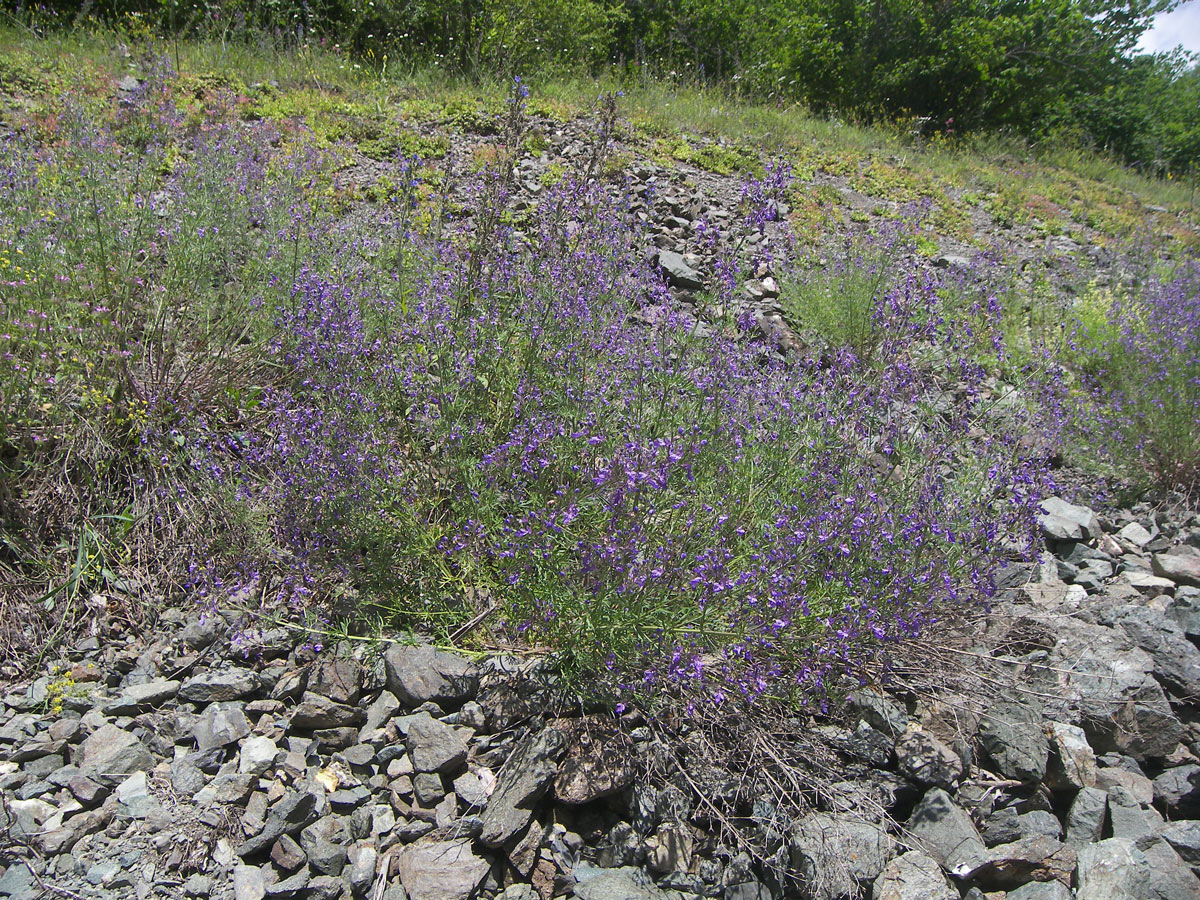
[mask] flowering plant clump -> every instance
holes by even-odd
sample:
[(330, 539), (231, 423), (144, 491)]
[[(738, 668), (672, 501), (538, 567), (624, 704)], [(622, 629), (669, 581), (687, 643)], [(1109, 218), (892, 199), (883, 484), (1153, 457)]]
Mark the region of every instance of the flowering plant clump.
[[(247, 442), (240, 492), (246, 504), (269, 513), (273, 542), (286, 550), (291, 597), (307, 604), (314, 586), (331, 577), (390, 614), (454, 628), (488, 602), (509, 637), (551, 646), (577, 666), (627, 688), (697, 683), (713, 697), (778, 695), (820, 687), (833, 674), (856, 670), (883, 643), (916, 634), (941, 606), (987, 598), (1015, 535), (1027, 537), (1044, 472), (1040, 456), (1025, 439), (1032, 424), (1011, 411), (1003, 432), (989, 418), (1001, 394), (980, 366), (956, 353), (957, 328), (932, 281), (913, 275), (886, 298), (886, 323), (867, 367), (851, 349), (838, 349), (818, 364), (787, 364), (738, 328), (712, 329), (673, 303), (639, 250), (638, 221), (623, 190), (567, 179), (545, 194), (520, 235), (491, 214), (496, 231), (486, 241), (468, 227), (451, 241), (412, 233), (405, 219), (355, 238), (339, 266), (302, 271), (279, 311), (272, 353), (291, 377), (263, 397), (267, 416)], [(351, 265), (353, 256), (375, 258), (391, 241), (405, 244), (404, 267), (378, 276)], [(722, 292), (731, 292), (738, 266), (726, 260)]]
[(1168, 275), (1149, 275), (1133, 288), (1105, 292), (1093, 290), (1076, 306), (1070, 354), (1080, 374), (1082, 384), (1092, 402), (1081, 408), (1081, 429), (1107, 457), (1140, 481), (1193, 494), (1200, 486), (1200, 264), (1191, 259), (1180, 264)]

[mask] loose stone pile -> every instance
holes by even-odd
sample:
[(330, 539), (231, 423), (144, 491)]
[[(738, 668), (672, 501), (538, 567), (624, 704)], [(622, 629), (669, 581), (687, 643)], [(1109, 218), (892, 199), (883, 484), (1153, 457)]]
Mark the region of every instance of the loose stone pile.
[[(232, 632), (224, 618), (167, 617), (170, 633), (81, 642), (69, 653), (68, 668), (6, 696), (0, 729), (4, 870), (0, 896), (138, 897), (286, 898), (676, 900), (871, 897), (875, 900), (1185, 898), (1200, 897), (1200, 650), (1200, 518), (1174, 527), (1144, 510), (1107, 519), (1053, 497), (1045, 503), (1042, 526), (1052, 552), (1034, 572), (1014, 569), (1004, 600), (984, 618), (970, 650), (992, 687), (974, 696), (857, 690), (834, 719), (796, 721), (837, 755), (837, 776), (800, 818), (784, 817), (777, 797), (730, 803), (744, 777), (688, 750), (688, 727), (666, 733), (636, 714), (583, 713), (555, 683), (543, 661), (497, 657), (478, 664), (427, 646), (392, 645), (380, 655), (333, 647), (318, 654), (283, 629)], [(742, 824), (742, 846), (714, 824), (718, 807)], [(648, 764), (682, 759), (678, 769)]]

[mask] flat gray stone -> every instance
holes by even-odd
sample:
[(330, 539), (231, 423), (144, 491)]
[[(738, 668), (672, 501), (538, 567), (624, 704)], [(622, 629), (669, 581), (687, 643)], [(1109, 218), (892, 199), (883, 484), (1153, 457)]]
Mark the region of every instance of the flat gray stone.
[(959, 900), (959, 892), (948, 882), (937, 861), (919, 851), (910, 851), (891, 860), (874, 882), (871, 895), (873, 900)]
[(1163, 553), (1154, 553), (1151, 558), (1151, 564), (1154, 574), (1182, 585), (1200, 587), (1200, 549), (1189, 545), (1181, 545), (1170, 549)]
[(1085, 541), (1099, 538), (1102, 532), (1098, 518), (1090, 508), (1072, 504), (1059, 497), (1048, 497), (1040, 503), (1041, 513), (1038, 518), (1038, 522), (1044, 534), (1049, 538), (1056, 541)]
[(433, 702), (444, 708), (458, 707), (476, 695), (479, 683), (479, 672), (470, 662), (462, 657), (425, 646), (396, 645), (390, 646), (384, 655), (387, 686), (408, 708), (415, 708), (427, 702)]
[(981, 720), (979, 732), (982, 745), (1002, 774), (1009, 778), (1025, 782), (1040, 782), (1046, 776), (1049, 753), (1049, 745), (1043, 726), (1040, 712), (1024, 704), (1001, 702), (993, 705)]
[(189, 702), (204, 704), (213, 702), (239, 700), (256, 692), (260, 686), (259, 678), (255, 673), (247, 669), (234, 667), (204, 673), (185, 682), (178, 690), (179, 699)]
[(875, 880), (882, 873), (895, 843), (883, 828), (855, 817), (816, 813), (803, 818), (793, 829), (789, 842), (791, 866), (804, 880), (808, 896), (815, 900), (835, 900), (839, 896), (856, 894), (860, 887)]
[(685, 260), (684, 256), (676, 252), (668, 250), (659, 250), (658, 263), (669, 284), (675, 287), (690, 290), (702, 290), (706, 284), (701, 274)]
[(669, 895), (657, 889), (641, 870), (633, 867), (625, 867), (613, 869), (598, 869), (587, 867), (578, 867), (574, 873), (577, 880), (574, 890), (574, 897), (578, 900), (668, 900)]
[(967, 877), (990, 860), (991, 856), (969, 815), (942, 789), (934, 788), (928, 791), (913, 811), (907, 823), (907, 830), (919, 849), (936, 860), (948, 872), (957, 877)]
[(400, 879), (411, 900), (470, 900), (492, 867), (487, 860), (474, 853), (470, 840), (422, 840), (404, 847), (399, 853), (398, 864)]
[(1119, 838), (1110, 838), (1081, 848), (1078, 853), (1077, 888), (1076, 894), (1077, 900), (1133, 900), (1147, 896), (1146, 891), (1151, 875), (1150, 864), (1144, 854), (1138, 851), (1131, 840)]
[(238, 742), (251, 733), (251, 725), (244, 712), (241, 704), (234, 702), (215, 702), (208, 706), (193, 727), (192, 733), (198, 749), (202, 751), (226, 746)]
[(175, 697), (180, 687), (180, 682), (162, 679), (140, 684), (131, 685), (125, 688), (120, 696), (104, 706), (105, 714), (111, 716), (132, 716), (144, 710), (156, 708)]
[(1088, 787), (1079, 791), (1072, 802), (1066, 818), (1066, 843), (1078, 849), (1101, 839), (1107, 815), (1108, 795), (1102, 788)]
[(154, 757), (142, 742), (133, 735), (113, 724), (109, 723), (102, 726), (85, 739), (80, 748), (79, 764), (84, 773), (103, 782), (111, 783), (135, 772), (150, 770), (155, 764)]
[(557, 772), (557, 762), (565, 750), (566, 741), (561, 732), (551, 728), (546, 728), (537, 734), (527, 736), (514, 751), (499, 774), (496, 787), (482, 813), (483, 829), (480, 839), (487, 846), (498, 846), (506, 842), (527, 826), (532, 819), (534, 806), (546, 792)]
[(449, 772), (465, 764), (468, 748), (467, 742), (455, 728), (432, 718), (427, 712), (408, 717), (406, 723), (407, 745), (414, 769), (418, 772)]

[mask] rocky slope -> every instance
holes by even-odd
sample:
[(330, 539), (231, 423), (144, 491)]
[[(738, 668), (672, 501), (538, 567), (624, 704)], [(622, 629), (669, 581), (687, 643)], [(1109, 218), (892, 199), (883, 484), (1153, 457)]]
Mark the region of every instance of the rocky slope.
[(703, 724), (583, 711), (547, 674), (543, 660), (501, 656), (473, 661), (428, 646), (392, 644), (383, 652), (345, 645), (320, 651), (284, 630), (235, 633), (223, 617), (168, 616), (160, 633), (110, 639), (106, 623), (67, 653), (70, 668), (6, 695), (0, 732), (5, 864), (0, 896), (129, 897), (297, 898), (627, 900), (871, 897), (875, 900), (1200, 897), (1200, 649), (1200, 517), (1171, 523), (1145, 509), (1104, 517), (1056, 498), (1045, 502), (1046, 556), (1034, 571), (1013, 570), (1003, 599), (988, 615), (958, 625), (958, 644), (942, 637), (978, 680), (951, 679), (929, 691), (900, 671), (889, 689), (861, 688), (831, 715), (789, 720), (785, 727), (824, 752), (824, 767), (780, 760), (779, 777), (804, 778), (805, 812), (767, 788), (770, 779), (729, 769), (704, 753)]

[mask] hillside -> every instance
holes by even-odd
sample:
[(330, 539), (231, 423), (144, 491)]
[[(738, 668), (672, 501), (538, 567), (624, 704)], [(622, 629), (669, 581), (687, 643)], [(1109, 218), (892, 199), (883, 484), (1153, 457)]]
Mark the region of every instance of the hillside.
[(1196, 549), (1200, 544), (1200, 218), (1191, 181), (1145, 177), (1098, 156), (993, 138), (923, 137), (918, 123), (867, 128), (677, 82), (459, 82), (436, 73), (400, 77), (334, 52), (141, 39), (101, 31), (44, 38), (0, 29), (0, 288), (0, 627), (5, 653), (5, 812), (14, 829), (0, 886), (12, 896), (312, 896), (646, 896), (1100, 897), (1106, 871), (1131, 890), (1153, 870), (1155, 897), (1187, 897), (1197, 883)]

